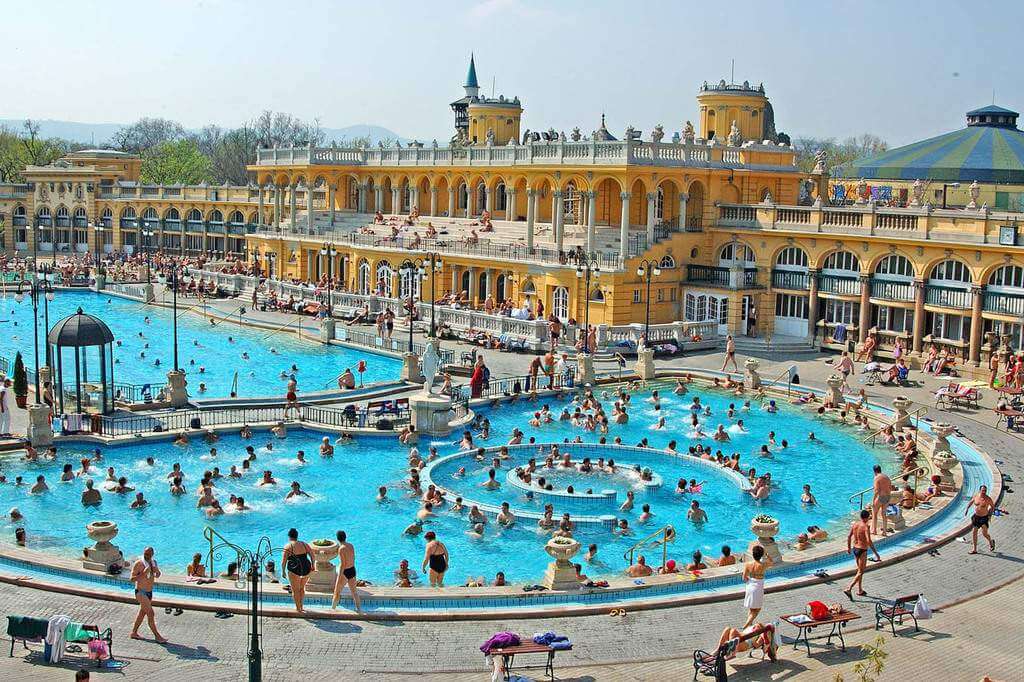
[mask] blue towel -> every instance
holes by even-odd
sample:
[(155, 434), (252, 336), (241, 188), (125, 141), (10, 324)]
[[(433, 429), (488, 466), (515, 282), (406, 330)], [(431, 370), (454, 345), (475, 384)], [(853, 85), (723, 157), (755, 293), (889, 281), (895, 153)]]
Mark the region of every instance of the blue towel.
[(557, 641), (551, 643), (550, 646), (553, 650), (567, 650), (572, 648), (572, 644), (566, 637)]

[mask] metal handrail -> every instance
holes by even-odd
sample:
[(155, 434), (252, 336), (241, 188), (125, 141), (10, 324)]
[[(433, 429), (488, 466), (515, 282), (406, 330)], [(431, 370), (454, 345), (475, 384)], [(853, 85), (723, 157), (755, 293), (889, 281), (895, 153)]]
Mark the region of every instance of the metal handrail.
[[(907, 415), (910, 417), (915, 418), (915, 446), (917, 443), (918, 439), (920, 416), (929, 410), (928, 406), (922, 406)], [(867, 442), (870, 438), (871, 442), (871, 446), (875, 444), (875, 440), (879, 434), (887, 428), (893, 426), (895, 423), (895, 419), (892, 423), (888, 423), (863, 438), (861, 442)]]
[[(203, 530), (203, 538), (208, 542), (207, 560), (206, 564), (207, 570), (207, 577), (215, 579), (214, 560), (218, 555), (217, 549), (228, 548), (234, 552), (238, 559), (238, 564), (241, 565), (243, 556), (247, 554), (246, 550), (228, 540), (210, 526), (205, 526)], [(271, 553), (280, 551), (284, 548), (275, 548), (271, 546), (269, 550)]]
[(663, 553), (662, 567), (667, 562), (667, 542), (674, 542), (677, 536), (675, 529), (672, 525), (666, 525), (645, 538), (632, 545), (623, 555), (623, 559), (628, 559), (630, 567), (633, 565), (634, 555), (637, 550), (660, 535), (664, 536), (661, 542)]

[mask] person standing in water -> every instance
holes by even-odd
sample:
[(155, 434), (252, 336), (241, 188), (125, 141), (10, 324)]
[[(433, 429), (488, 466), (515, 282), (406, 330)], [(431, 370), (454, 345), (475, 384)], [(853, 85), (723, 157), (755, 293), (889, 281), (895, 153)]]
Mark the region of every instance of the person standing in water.
[(298, 612), (304, 612), (303, 603), (306, 583), (308, 582), (312, 568), (312, 554), (308, 545), (304, 542), (298, 540), (298, 530), (292, 527), (288, 532), (289, 541), (282, 552), (282, 564), (285, 568), (295, 606)]
[(352, 594), (355, 610), (360, 613), (361, 609), (360, 599), (356, 587), (356, 569), (354, 563), (354, 547), (347, 540), (347, 534), (340, 529), (336, 535), (338, 543), (339, 573), (336, 579), (333, 595), (332, 609), (337, 608), (341, 593), (346, 583)]
[(432, 587), (443, 587), (444, 576), (449, 566), (449, 556), (448, 551), (444, 544), (437, 539), (434, 531), (430, 531), (425, 534), (424, 538), (427, 542), (421, 571), (426, 571), (429, 565), (429, 582)]

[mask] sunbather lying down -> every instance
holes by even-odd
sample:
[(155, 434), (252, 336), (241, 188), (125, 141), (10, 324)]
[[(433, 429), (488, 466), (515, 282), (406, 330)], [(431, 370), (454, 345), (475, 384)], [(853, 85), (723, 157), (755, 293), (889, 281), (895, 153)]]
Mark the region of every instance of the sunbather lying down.
[[(755, 622), (750, 626), (742, 630), (730, 627), (724, 629), (719, 642), (719, 647), (728, 644), (732, 644), (733, 648), (726, 652), (725, 659), (734, 657), (738, 653), (752, 649), (759, 649), (772, 660), (776, 660), (777, 651), (774, 642), (774, 626)], [(755, 637), (742, 641), (740, 638), (751, 633), (763, 629), (761, 633)]]

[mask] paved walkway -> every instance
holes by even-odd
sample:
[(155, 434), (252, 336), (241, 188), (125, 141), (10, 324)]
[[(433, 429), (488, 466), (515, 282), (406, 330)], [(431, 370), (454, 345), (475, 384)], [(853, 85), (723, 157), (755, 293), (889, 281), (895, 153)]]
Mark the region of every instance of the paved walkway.
[[(631, 613), (622, 618), (605, 616), (443, 623), (401, 622), (376, 623), (279, 619), (265, 621), (265, 680), (290, 680), (328, 673), (335, 679), (394, 679), (405, 675), (431, 679), (488, 680), (477, 646), (494, 631), (510, 629), (526, 634), (550, 629), (565, 633), (577, 643), (576, 651), (560, 656), (561, 679), (689, 679), (691, 650), (711, 647), (724, 627), (741, 624), (745, 614), (738, 600), (715, 604)], [(812, 655), (786, 647), (782, 663), (739, 662), (734, 679), (830, 679), (837, 672), (849, 673), (859, 654), (854, 647), (869, 642), (874, 600), (922, 590), (934, 606), (957, 604), (936, 615), (920, 635), (886, 639), (891, 658), (883, 679), (926, 675), (935, 679), (979, 679), (985, 673), (999, 679), (1021, 679), (1018, 646), (1022, 632), (1014, 609), (1024, 595), (1024, 506), (1008, 491), (1000, 504), (1011, 513), (992, 524), (999, 552), (969, 556), (965, 544), (952, 541), (937, 552), (871, 571), (865, 581), (870, 596), (852, 605), (869, 631), (851, 631), (847, 639), (852, 646), (846, 653), (812, 647)], [(127, 676), (146, 680), (179, 679), (191, 675), (208, 680), (238, 680), (246, 673), (246, 622), (241, 616), (220, 620), (207, 613), (187, 612), (178, 618), (159, 613), (159, 624), (174, 646), (126, 640), (135, 611), (129, 606), (5, 586), (0, 586), (1, 613), (52, 614), (56, 608), (79, 619), (113, 627), (118, 636), (115, 651), (129, 661)], [(1021, 437), (994, 430), (990, 411), (940, 413), (1000, 460), (1010, 488), (1024, 477), (1019, 455)], [(827, 583), (768, 595), (762, 620), (801, 610), (809, 600), (842, 601), (841, 586)], [(0, 658), (0, 679), (70, 679), (67, 669), (43, 665), (38, 654)], [(904, 389), (873, 387), (867, 391), (872, 399), (884, 403), (900, 392), (923, 404), (931, 404), (930, 393), (943, 382), (928, 380), (924, 388)], [(529, 355), (486, 353), (494, 376), (523, 374)], [(797, 362), (805, 383), (820, 385), (832, 369), (821, 360)], [(719, 368), (722, 355), (709, 354), (673, 360), (659, 365)], [(772, 377), (786, 365), (762, 362), (762, 376)], [(991, 406), (994, 397), (987, 395), (982, 404)]]

